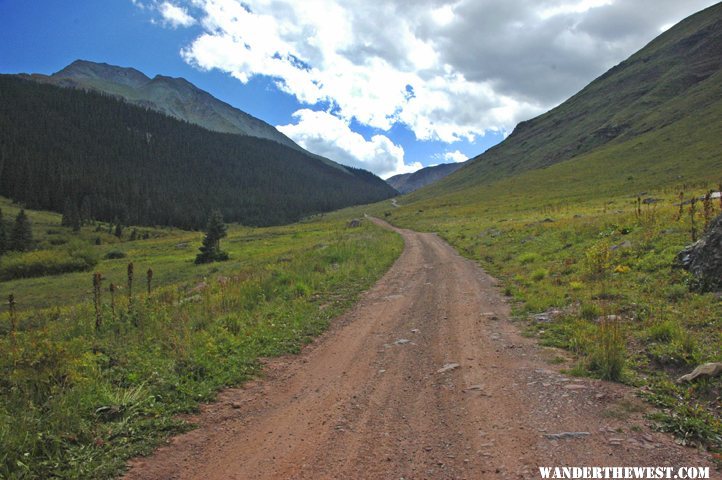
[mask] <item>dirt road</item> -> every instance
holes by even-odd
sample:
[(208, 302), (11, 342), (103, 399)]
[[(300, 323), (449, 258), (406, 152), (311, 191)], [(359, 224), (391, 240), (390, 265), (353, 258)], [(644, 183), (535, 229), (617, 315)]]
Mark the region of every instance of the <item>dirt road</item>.
[(223, 392), (218, 402), (205, 407), (194, 420), (200, 428), (175, 438), (149, 458), (134, 460), (126, 479), (440, 479), (539, 478), (538, 466), (688, 466), (709, 465), (697, 451), (676, 445), (669, 436), (649, 431), (641, 414), (644, 407), (626, 387), (597, 381), (564, 377), (551, 360), (559, 353), (537, 347), (534, 341), (521, 337), (516, 326), (509, 321), (509, 307), (495, 287), (494, 280), (434, 235), (400, 230), (407, 248), (392, 268), (361, 300), (353, 310), (336, 321), (330, 331), (299, 355), (269, 361), (263, 379)]

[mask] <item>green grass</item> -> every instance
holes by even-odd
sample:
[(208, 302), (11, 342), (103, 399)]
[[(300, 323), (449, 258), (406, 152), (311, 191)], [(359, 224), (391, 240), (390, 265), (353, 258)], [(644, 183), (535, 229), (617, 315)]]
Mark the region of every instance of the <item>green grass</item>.
[[(711, 171), (722, 172), (708, 160), (686, 171), (684, 181), (659, 174), (668, 160), (662, 157), (652, 166), (639, 158), (625, 160), (615, 156), (615, 168), (610, 168), (601, 153), (593, 153), (578, 159), (456, 192), (449, 191), (433, 198), (427, 190), (397, 199), (401, 207), (391, 209), (386, 201), (370, 209), (377, 215), (389, 210), (388, 220), (397, 225), (418, 230), (437, 232), (462, 254), (474, 260), (502, 281), (504, 291), (513, 298), (515, 316), (528, 321), (528, 328), (543, 344), (567, 349), (578, 355), (578, 363), (571, 373), (622, 381), (661, 395), (669, 395), (657, 378), (669, 383), (702, 362), (722, 361), (722, 304), (713, 293), (701, 294), (689, 289), (694, 283), (689, 273), (671, 268), (675, 255), (691, 241), (691, 222), (686, 206), (683, 217), (677, 220), (678, 207), (673, 204), (682, 190), (686, 199), (718, 186), (718, 179), (709, 176)], [(692, 385), (679, 405), (663, 409), (655, 419), (660, 428), (678, 432), (711, 449), (719, 451), (722, 425), (718, 399), (722, 393), (722, 379)], [(562, 311), (548, 323), (535, 322), (533, 315), (553, 308)], [(661, 199), (636, 211), (637, 194)], [(625, 169), (647, 170), (628, 182)], [(696, 224), (705, 224), (701, 208), (697, 208)], [(714, 204), (715, 214), (722, 212), (718, 201)]]
[[(3, 301), (12, 292), (17, 301), (16, 332), (10, 332), (11, 318), (5, 303), (0, 311), (0, 416), (0, 478), (110, 478), (119, 473), (128, 457), (149, 452), (163, 437), (189, 428), (174, 415), (195, 410), (200, 402), (212, 400), (219, 388), (239, 383), (258, 373), (258, 357), (298, 352), (302, 345), (326, 329), (330, 320), (350, 306), (356, 298), (388, 269), (403, 247), (399, 236), (364, 222), (360, 228), (345, 228), (345, 211), (287, 227), (254, 229), (232, 226), (221, 247), (230, 253), (230, 261), (199, 266), (192, 264), (202, 234), (168, 230), (150, 230), (155, 239), (106, 243), (96, 246), (94, 228), (86, 227), (76, 236), (59, 226), (59, 215), (29, 211), (41, 246), (51, 234), (84, 242), (101, 258), (94, 270), (103, 274), (100, 308), (101, 326), (96, 332), (92, 296), (92, 272), (72, 273), (0, 283)], [(128, 305), (127, 262), (134, 262), (133, 306)], [(149, 267), (154, 270), (152, 294), (147, 296), (145, 272)], [(127, 254), (123, 259), (104, 259), (105, 254), (118, 251)], [(108, 287), (111, 282), (121, 287), (112, 302)], [(59, 233), (42, 234), (48, 228)], [(5, 203), (4, 213), (13, 209)]]

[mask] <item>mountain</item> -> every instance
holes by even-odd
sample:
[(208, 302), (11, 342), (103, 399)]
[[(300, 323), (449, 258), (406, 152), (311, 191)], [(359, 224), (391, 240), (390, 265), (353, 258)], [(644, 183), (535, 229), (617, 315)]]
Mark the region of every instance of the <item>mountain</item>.
[(456, 163), (442, 164), (423, 168), (415, 172), (411, 173), (401, 174), (393, 176), (387, 179), (387, 183), (397, 190), (401, 194), (409, 193), (435, 182), (458, 170), (465, 163)]
[(612, 68), (562, 104), (539, 117), (520, 123), (506, 140), (466, 163), (464, 167), (440, 181), (413, 194), (420, 198), (428, 198), (489, 184), (527, 172), (559, 166), (555, 171), (571, 177), (587, 174), (597, 176), (595, 188), (602, 186), (602, 180), (617, 186), (621, 181), (631, 183), (629, 189), (719, 175), (722, 170), (722, 121), (722, 4), (717, 4), (686, 19), (663, 33), (631, 57)]
[[(303, 152), (312, 155), (269, 124), (221, 101), (184, 79), (158, 75), (152, 79), (135, 69), (81, 60), (77, 60), (51, 76), (36, 74), (25, 76), (36, 81), (54, 84), (59, 86), (93, 90), (120, 97), (130, 102), (203, 127), (216, 132), (240, 134), (271, 140)], [(319, 156), (325, 162), (345, 171), (345, 167)]]
[[(269, 225), (293, 222), (307, 215), (392, 197), (397, 193), (381, 179), (368, 172), (348, 167), (339, 169), (301, 150), (270, 140), (252, 136), (215, 132), (96, 91), (62, 87), (13, 75), (0, 75), (0, 194), (22, 203), (29, 208), (62, 211), (70, 204), (87, 211), (96, 219), (110, 221), (117, 219), (127, 224), (172, 225), (185, 228), (202, 228), (211, 209), (220, 209), (226, 220), (251, 225)], [(113, 73), (114, 84), (131, 86), (145, 84), (141, 72), (124, 69), (121, 76)]]

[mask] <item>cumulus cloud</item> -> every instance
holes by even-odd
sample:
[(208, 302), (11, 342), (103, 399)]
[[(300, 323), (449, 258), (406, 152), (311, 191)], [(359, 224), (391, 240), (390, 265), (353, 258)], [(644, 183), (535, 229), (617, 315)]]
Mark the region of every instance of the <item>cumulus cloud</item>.
[(164, 22), (175, 28), (180, 27), (188, 27), (194, 25), (196, 21), (188, 12), (186, 8), (176, 5), (167, 1), (158, 5), (158, 10), (163, 18)]
[(406, 125), (419, 140), (437, 140), (452, 142), (462, 139), (471, 140), (489, 130), (497, 131), (509, 128), (528, 115), (542, 112), (540, 105), (521, 104), (507, 95), (497, 93), (489, 80), (469, 81), (464, 74), (441, 58), (437, 42), (431, 34), (453, 25), (456, 14), (449, 0), (430, 0), (415, 2), (369, 2), (357, 0), (339, 3), (328, 0), (309, 2), (294, 2), (283, 0), (260, 0), (242, 4), (235, 0), (195, 0), (194, 4), (205, 13), (201, 23), (205, 31), (181, 52), (186, 61), (202, 69), (220, 69), (245, 82), (255, 75), (270, 76), (281, 90), (295, 96), (299, 102), (310, 105), (325, 102), (332, 105), (334, 115), (348, 122), (352, 120), (377, 129), (388, 130), (397, 123)]
[(453, 151), (448, 151), (438, 155), (438, 158), (444, 161), (444, 163), (454, 162), (455, 163), (460, 163), (466, 161), (469, 157), (465, 154), (458, 150)]
[[(219, 69), (244, 82), (257, 75), (272, 79), (277, 87), (307, 106), (319, 108), (319, 103), (342, 124), (349, 125), (351, 121), (384, 131), (401, 124), (409, 128), (419, 140), (438, 140), (449, 143), (463, 139), (472, 141), (490, 131), (508, 134), (519, 121), (533, 117), (553, 107), (654, 38), (666, 26), (712, 4), (711, 0), (527, 0), (336, 0), (186, 0), (204, 31), (182, 49), (183, 59), (200, 69)], [(196, 21), (177, 3), (163, 3), (182, 12), (191, 21)], [(179, 19), (177, 10), (170, 10), (166, 17)]]
[(395, 174), (412, 172), (423, 166), (417, 162), (410, 165), (404, 163), (404, 151), (402, 147), (395, 144), (386, 136), (378, 134), (367, 140), (360, 134), (351, 130), (347, 122), (327, 112), (303, 109), (294, 113), (295, 124), (281, 126), (277, 128), (306, 149), (343, 164), (372, 171), (383, 178), (387, 178)]

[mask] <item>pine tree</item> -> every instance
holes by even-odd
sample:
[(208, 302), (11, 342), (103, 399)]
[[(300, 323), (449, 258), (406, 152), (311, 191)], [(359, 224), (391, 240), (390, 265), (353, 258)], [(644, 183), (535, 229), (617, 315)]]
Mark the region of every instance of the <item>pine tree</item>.
[(217, 261), (223, 261), (228, 259), (228, 254), (220, 250), (220, 240), (227, 235), (227, 228), (223, 221), (221, 213), (217, 210), (212, 212), (209, 218), (206, 229), (206, 234), (199, 249), (201, 253), (196, 256), (195, 263), (199, 264)]
[(14, 225), (11, 233), (9, 249), (17, 251), (26, 251), (30, 249), (33, 243), (32, 232), (32, 228), (29, 220), (23, 208), (16, 217)]
[(0, 208), (0, 255), (3, 255), (6, 251), (8, 246), (7, 243), (7, 238), (4, 221), (3, 220), (2, 211)]
[(71, 227), (74, 232), (80, 231), (81, 225), (81, 220), (79, 211), (77, 206), (73, 200), (67, 200), (64, 208), (63, 215), (61, 221), (61, 225), (64, 226)]
[(93, 223), (92, 204), (90, 199), (88, 196), (84, 196), (80, 204), (79, 212), (80, 224), (84, 225)]

